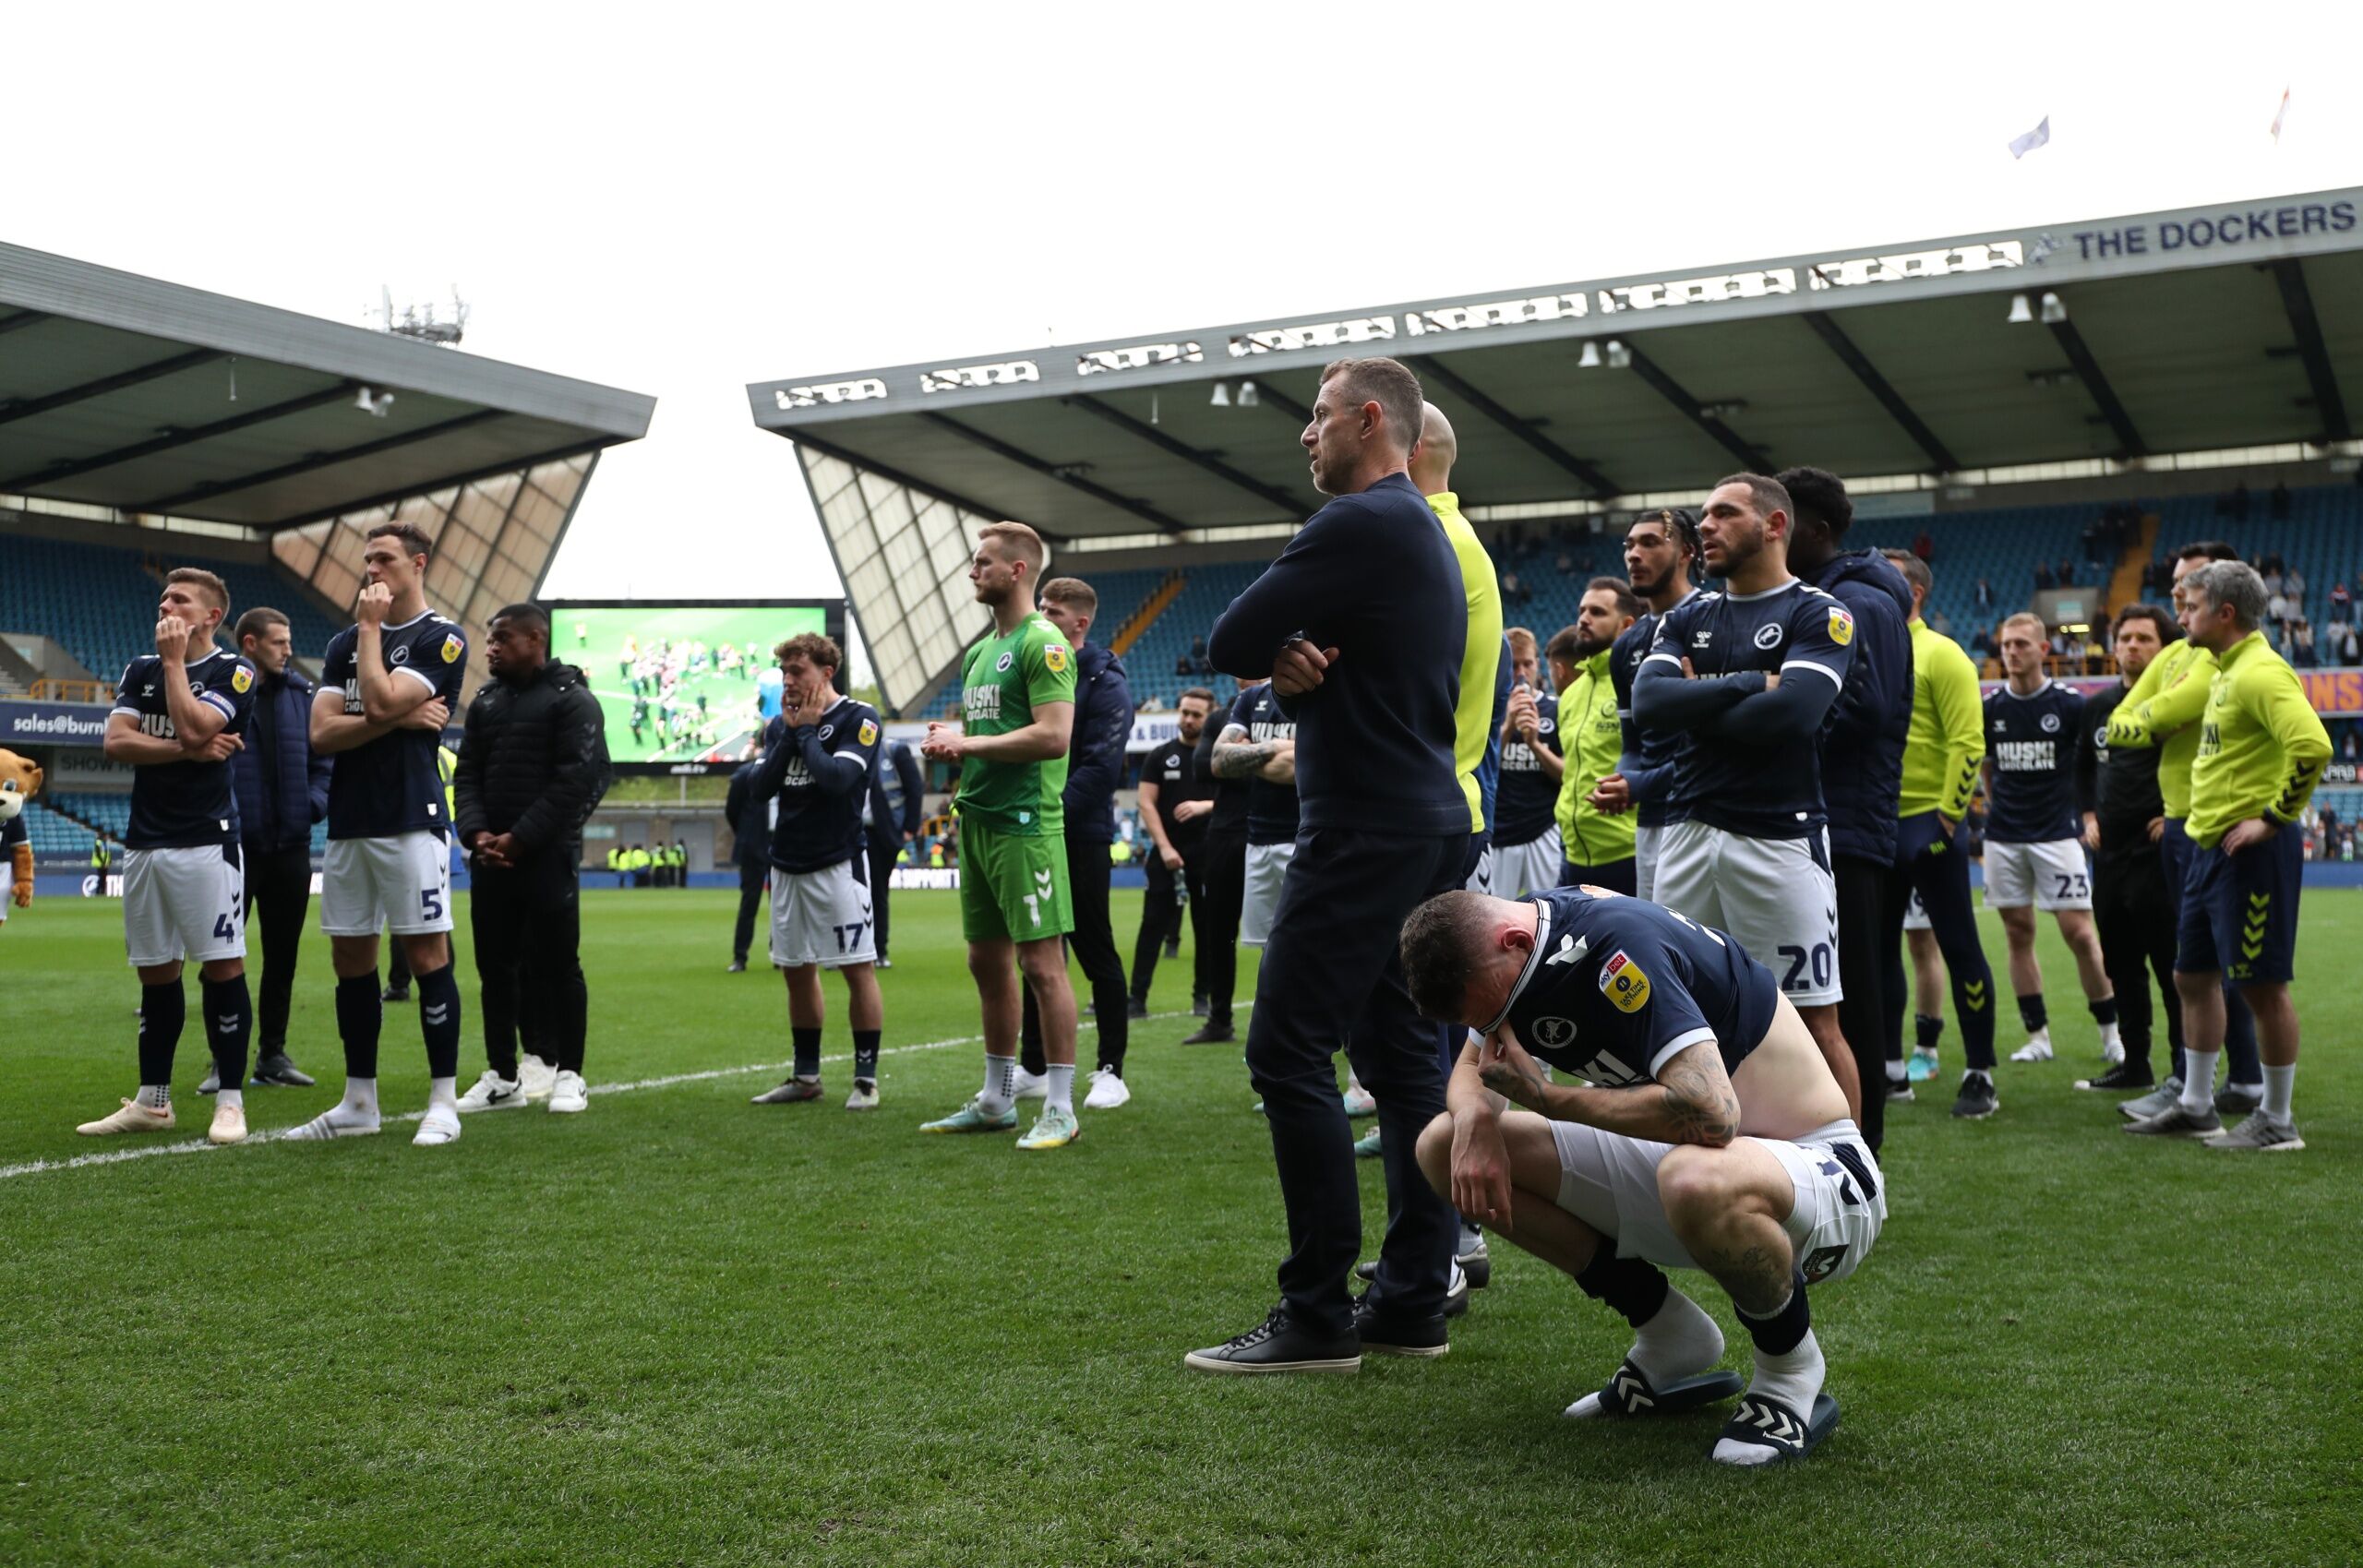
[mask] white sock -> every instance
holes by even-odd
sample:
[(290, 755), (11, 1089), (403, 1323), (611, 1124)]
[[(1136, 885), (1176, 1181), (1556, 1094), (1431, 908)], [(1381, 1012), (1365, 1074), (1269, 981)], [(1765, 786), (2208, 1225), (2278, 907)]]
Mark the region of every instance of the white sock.
[(1726, 1341), (1718, 1324), (1699, 1306), (1677, 1289), (1670, 1289), (1658, 1313), (1639, 1327), (1629, 1358), (1655, 1387), (1695, 1375), (1714, 1365), (1722, 1356)]
[(2105, 1049), (2117, 1046), (2121, 1040), (2120, 1026), (2116, 1021), (2101, 1025), (2101, 1037)]
[(243, 1108), (243, 1092), (239, 1089), (223, 1088), (218, 1091), (216, 1097), (217, 1105)]
[(1908, 1067), (1906, 1062), (1901, 1059), (1889, 1060), (1886, 1065), (1886, 1077), (1890, 1083), (1908, 1083)]
[(1072, 1092), (1075, 1069), (1073, 1063), (1063, 1064), (1046, 1063), (1046, 1109), (1059, 1109), (1073, 1110)]
[(2215, 1067), (2219, 1052), (2214, 1050), (2200, 1050), (2187, 1047), (2185, 1052), (2185, 1071), (2180, 1104), (2185, 1110), (2196, 1117), (2212, 1109)]
[(1781, 1401), (1804, 1418), (1810, 1419), (1813, 1403), (1826, 1381), (1827, 1363), (1811, 1329), (1791, 1351), (1776, 1357), (1756, 1351), (1754, 1374), (1748, 1391)]
[(136, 1098), (138, 1104), (150, 1109), (162, 1109), (170, 1106), (170, 1084), (144, 1085), (139, 1086)]
[(456, 1078), (452, 1077), (431, 1078), (428, 1109), (432, 1110), (440, 1107), (455, 1107), (457, 1099)]
[(378, 1107), (376, 1078), (347, 1078), (342, 1103), (338, 1108), (361, 1115), (375, 1116), (378, 1114)]
[(2277, 1120), (2287, 1120), (2291, 1117), (2296, 1063), (2278, 1067), (2267, 1065), (2262, 1068), (2264, 1083), (2262, 1108), (2268, 1117)]
[(1006, 1111), (1014, 1104), (1017, 1059), (1014, 1057), (998, 1057), (988, 1053), (986, 1057), (984, 1084), (979, 1093), (980, 1108), (993, 1114)]

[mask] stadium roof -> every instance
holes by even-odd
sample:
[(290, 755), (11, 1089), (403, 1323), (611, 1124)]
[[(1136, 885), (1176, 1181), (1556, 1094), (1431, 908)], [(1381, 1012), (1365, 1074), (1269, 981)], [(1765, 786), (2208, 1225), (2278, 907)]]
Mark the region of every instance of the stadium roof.
[[(1949, 473), (2094, 457), (2118, 458), (2354, 437), (2345, 394), (2363, 398), (2363, 188), (1877, 247), (1170, 332), (1132, 340), (752, 384), (749, 390), (756, 424), (880, 473), (1069, 538), (1265, 523), (1298, 517), (1318, 504), (1293, 441), (1326, 360), (1370, 352), (1408, 358), (1457, 424), (1473, 503), (1588, 500), (1693, 487), (1725, 469), (1814, 462), (1851, 476)], [(2019, 293), (2031, 295), (2027, 323), (2006, 319)], [(1241, 380), (1253, 380), (1258, 407), (1237, 406)], [(2063, 318), (2043, 321), (2044, 293), (2056, 293)]]
[(303, 525), (484, 477), (581, 456), (644, 435), (654, 405), (651, 398), (7, 245), (0, 245), (0, 492), (275, 529)]
[(1219, 540), (1226, 530), (1293, 525), (1319, 504), (1297, 441), (1326, 361), (1377, 353), (1406, 359), (1457, 427), (1460, 496), (1476, 518), (1588, 510), (1668, 492), (1694, 494), (1724, 471), (1812, 462), (1855, 480), (1973, 473), (2081, 460), (2143, 461), (2175, 454), (2354, 439), (2346, 395), (2363, 395), (2363, 188), (2164, 212), (1158, 333), (1128, 340), (754, 383), (748, 389), (755, 424), (798, 443), (809, 484), (890, 703), (913, 702), (948, 669), (971, 611), (962, 574), (975, 518), (1015, 517), (1068, 545), (1122, 546)]

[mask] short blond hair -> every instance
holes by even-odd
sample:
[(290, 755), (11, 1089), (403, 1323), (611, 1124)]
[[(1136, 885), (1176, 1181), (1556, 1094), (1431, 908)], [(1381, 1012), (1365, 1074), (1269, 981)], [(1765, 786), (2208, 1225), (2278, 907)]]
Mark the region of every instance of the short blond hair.
[(980, 541), (993, 541), (1009, 556), (1025, 564), (1029, 576), (1038, 576), (1048, 560), (1048, 548), (1038, 532), (1029, 526), (1014, 521), (1002, 521), (978, 529), (978, 537)]
[(1505, 635), (1512, 649), (1514, 659), (1529, 659), (1537, 656), (1538, 645), (1536, 636), (1530, 629), (1521, 627), (1505, 628)]
[(1050, 580), (1041, 584), (1038, 593), (1039, 599), (1046, 603), (1054, 602), (1070, 607), (1086, 616), (1095, 616), (1098, 604), (1098, 595), (1086, 581), (1071, 577), (1061, 577)]
[(164, 580), (166, 585), (188, 583), (202, 590), (225, 616), (232, 600), (227, 586), (219, 576), (210, 570), (190, 567), (181, 567), (168, 571)]
[(2033, 628), (2035, 640), (2039, 643), (2047, 643), (2049, 639), (2049, 629), (2041, 616), (2032, 612), (2021, 611), (2006, 617), (2000, 624), (1998, 630), (2006, 631), (2014, 625), (2029, 626)]

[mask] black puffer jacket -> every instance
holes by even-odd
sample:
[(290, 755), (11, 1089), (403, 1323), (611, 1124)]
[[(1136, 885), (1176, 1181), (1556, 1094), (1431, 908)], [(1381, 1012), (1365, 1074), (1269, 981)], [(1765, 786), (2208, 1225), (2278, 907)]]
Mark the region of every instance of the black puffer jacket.
[(486, 682), (467, 709), (462, 748), (455, 774), (454, 820), (463, 846), (478, 832), (513, 834), (520, 859), (553, 845), (572, 846), (612, 778), (602, 708), (578, 668), (553, 662), (522, 687), (498, 679)]

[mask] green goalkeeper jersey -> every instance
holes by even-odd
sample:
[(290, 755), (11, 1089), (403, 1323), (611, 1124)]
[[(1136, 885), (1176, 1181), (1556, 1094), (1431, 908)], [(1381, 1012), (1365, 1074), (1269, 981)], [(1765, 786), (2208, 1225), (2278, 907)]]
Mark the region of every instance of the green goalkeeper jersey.
[[(964, 733), (970, 736), (992, 736), (1021, 729), (1031, 723), (1036, 705), (1075, 700), (1075, 656), (1056, 626), (1038, 614), (1030, 616), (1008, 635), (989, 635), (971, 647), (963, 662)], [(1068, 771), (1067, 756), (1017, 763), (964, 759), (955, 808), (963, 819), (1016, 836), (1059, 835), (1064, 827), (1062, 796)]]

